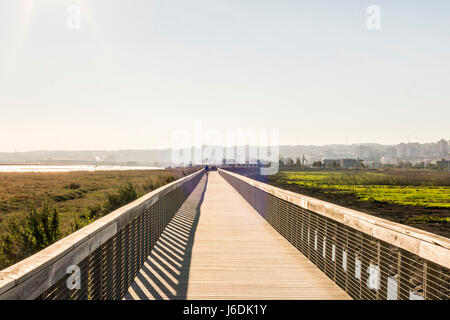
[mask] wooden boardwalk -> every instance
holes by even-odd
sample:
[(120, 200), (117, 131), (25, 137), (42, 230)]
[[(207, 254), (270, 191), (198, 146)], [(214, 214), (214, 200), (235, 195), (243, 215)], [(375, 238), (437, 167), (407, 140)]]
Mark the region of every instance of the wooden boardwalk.
[(265, 221), (217, 172), (210, 172), (207, 184), (204, 178), (181, 208), (164, 232), (124, 299), (349, 299), (351, 298), (269, 225)]

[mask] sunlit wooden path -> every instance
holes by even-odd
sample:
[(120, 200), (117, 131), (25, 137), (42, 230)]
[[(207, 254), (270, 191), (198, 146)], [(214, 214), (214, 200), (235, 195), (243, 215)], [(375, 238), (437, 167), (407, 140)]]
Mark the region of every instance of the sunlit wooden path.
[(205, 176), (174, 217), (155, 246), (140, 272), (129, 289), (124, 299), (288, 299), (349, 299), (348, 295), (333, 282), (277, 232), (216, 172), (210, 172), (207, 180)]

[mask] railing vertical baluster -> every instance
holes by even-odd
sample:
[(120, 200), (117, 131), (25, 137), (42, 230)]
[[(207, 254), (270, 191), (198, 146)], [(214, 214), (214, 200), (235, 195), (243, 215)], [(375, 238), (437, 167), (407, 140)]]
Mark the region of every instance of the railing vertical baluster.
[(346, 237), (345, 238), (345, 247), (344, 249), (346, 253), (346, 270), (344, 270), (345, 274), (345, 291), (348, 292), (349, 290), (348, 285), (348, 281), (349, 269), (348, 264), (350, 255), (349, 248), (350, 248), (349, 243), (349, 229), (347, 228), (345, 228)]
[(379, 288), (377, 288), (376, 293), (376, 300), (379, 300), (380, 295), (381, 281), (380, 276), (381, 278), (381, 267), (380, 263), (381, 251), (381, 244), (379, 240), (377, 240), (377, 266), (379, 269), (380, 274), (378, 276), (378, 280), (380, 284)]
[(117, 237), (114, 237), (112, 242), (111, 249), (111, 262), (110, 260), (111, 266), (111, 273), (110, 281), (108, 285), (110, 288), (111, 295), (110, 299), (113, 300), (117, 299), (117, 287), (114, 285), (117, 281), (118, 270), (117, 249)]
[(125, 243), (124, 247), (125, 251), (125, 266), (124, 264), (125, 269), (125, 273), (124, 284), (125, 282), (124, 288), (124, 292), (126, 292), (126, 287), (127, 289), (129, 285), (130, 273), (130, 246), (130, 236), (131, 238), (130, 231), (130, 224), (128, 224), (125, 228)]
[(401, 290), (403, 283), (403, 279), (402, 275), (401, 268), (402, 255), (401, 250), (398, 250), (397, 257), (397, 295), (398, 299), (402, 299), (401, 296)]
[(332, 244), (331, 248), (332, 252), (331, 253), (333, 259), (333, 245), (334, 247), (334, 253), (333, 270), (333, 279), (335, 283), (336, 281), (336, 267), (338, 259), (338, 255), (337, 250), (338, 252), (337, 239), (337, 225), (338, 224), (334, 223), (334, 232), (332, 240)]
[(424, 260), (423, 265), (423, 295), (424, 299), (427, 299), (427, 275), (428, 273), (427, 262), (428, 261)]
[(328, 220), (329, 219), (324, 219), (325, 221), (324, 231), (323, 242), (321, 248), (321, 252), (324, 248), (325, 250), (323, 251), (325, 251), (323, 255), (324, 257), (323, 256), (324, 265), (324, 269), (323, 271), (326, 275), (327, 273), (327, 254), (326, 250), (327, 242), (328, 238), (327, 238)]

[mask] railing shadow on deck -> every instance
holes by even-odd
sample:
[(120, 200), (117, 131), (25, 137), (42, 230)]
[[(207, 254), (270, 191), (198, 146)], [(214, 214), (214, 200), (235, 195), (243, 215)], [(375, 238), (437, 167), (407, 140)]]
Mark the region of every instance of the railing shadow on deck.
[(200, 207), (203, 201), (207, 185), (207, 175), (205, 175), (190, 196), (180, 208), (162, 234), (147, 258), (141, 270), (135, 279), (124, 297), (124, 300), (183, 300), (187, 299), (187, 293), (193, 243), (200, 215)]

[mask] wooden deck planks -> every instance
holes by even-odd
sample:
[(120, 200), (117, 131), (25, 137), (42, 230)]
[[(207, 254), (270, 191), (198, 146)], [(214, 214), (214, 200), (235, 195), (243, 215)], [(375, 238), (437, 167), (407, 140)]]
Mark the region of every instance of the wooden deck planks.
[(125, 299), (347, 299), (351, 298), (269, 225), (265, 221), (217, 172), (210, 172), (200, 210), (194, 211), (195, 204), (200, 202), (201, 185), (196, 189), (171, 222), (131, 287)]
[(205, 196), (201, 208), (201, 213), (194, 239), (191, 261), (191, 268), (187, 293), (187, 299), (342, 299), (349, 299), (348, 295), (327, 277), (294, 247), (271, 227), (217, 172), (210, 172)]

